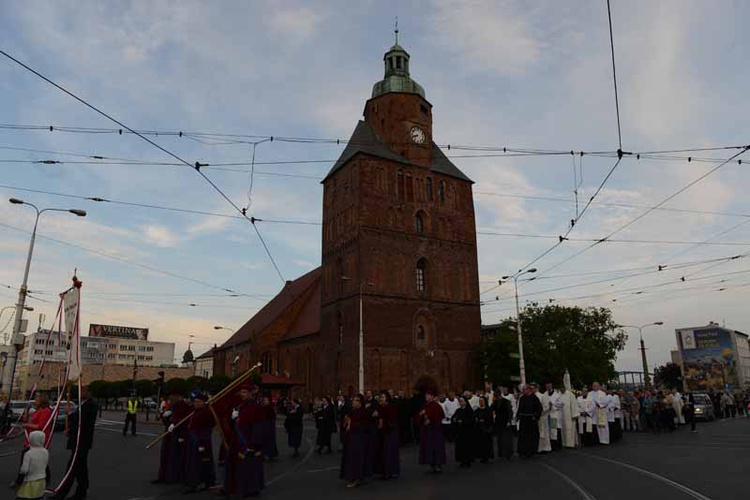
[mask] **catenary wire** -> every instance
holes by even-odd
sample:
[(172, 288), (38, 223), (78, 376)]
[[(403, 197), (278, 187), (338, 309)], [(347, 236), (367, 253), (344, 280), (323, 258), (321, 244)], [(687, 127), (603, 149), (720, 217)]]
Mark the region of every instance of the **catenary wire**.
[(247, 217), (246, 212), (239, 207), (204, 173), (200, 171), (200, 164), (197, 162), (193, 165), (145, 136), (128, 127), (116, 119), (63, 87), (1, 49), (0, 53), (4, 56), (74, 99), (97, 113), (129, 131), (166, 154), (183, 163), (187, 166), (194, 169), (214, 190), (251, 223), (282, 283), (286, 282), (278, 266), (260, 232), (255, 225), (252, 217)]

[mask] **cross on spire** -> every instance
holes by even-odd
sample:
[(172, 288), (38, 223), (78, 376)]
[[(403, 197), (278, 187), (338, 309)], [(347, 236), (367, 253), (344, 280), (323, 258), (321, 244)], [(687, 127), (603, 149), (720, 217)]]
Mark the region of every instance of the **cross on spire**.
[(398, 25), (398, 16), (396, 16), (395, 21), (395, 27), (394, 31), (395, 37), (395, 44), (398, 45), (398, 36), (399, 32)]

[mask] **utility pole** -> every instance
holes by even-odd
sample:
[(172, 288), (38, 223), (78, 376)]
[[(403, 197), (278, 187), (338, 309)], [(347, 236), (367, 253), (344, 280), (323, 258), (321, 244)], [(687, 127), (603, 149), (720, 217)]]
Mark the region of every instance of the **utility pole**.
[(651, 389), (651, 383), (648, 366), (646, 354), (646, 350), (644, 342), (642, 335), (641, 334), (640, 341), (640, 348), (642, 356), (642, 361), (644, 376), (644, 384), (647, 389)]
[(519, 370), (520, 380), (520, 384), (524, 386), (526, 385), (526, 378), (525, 363), (523, 351), (522, 324), (521, 320), (518, 290), (518, 278), (524, 274), (531, 274), (536, 272), (537, 268), (532, 268), (527, 270), (519, 270), (515, 275), (509, 276), (503, 276), (499, 283), (500, 286), (504, 281), (512, 278), (514, 280), (515, 290), (515, 299), (517, 316), (516, 327), (518, 339)]
[(643, 379), (646, 390), (651, 388), (651, 381), (649, 373), (647, 359), (646, 354), (646, 350), (642, 333), (643, 329), (650, 326), (660, 326), (664, 324), (662, 320), (648, 324), (639, 326), (627, 325), (619, 325), (620, 328), (631, 328), (639, 330), (640, 344), (640, 348), (642, 356), (643, 374)]
[(63, 212), (68, 212), (80, 217), (86, 217), (86, 211), (75, 209), (66, 209), (48, 208), (40, 210), (35, 205), (16, 198), (10, 198), (10, 203), (18, 205), (27, 205), (32, 207), (36, 211), (36, 216), (30, 241), (27, 258), (24, 271), (23, 281), (19, 289), (18, 298), (16, 305), (13, 330), (11, 340), (11, 347), (4, 371), (2, 390), (12, 398), (12, 391), (18, 353), (23, 347), (25, 338), (21, 335), (23, 322), (23, 312), (26, 308), (25, 303), (28, 291), (28, 279), (39, 220), (42, 213), (50, 211)]

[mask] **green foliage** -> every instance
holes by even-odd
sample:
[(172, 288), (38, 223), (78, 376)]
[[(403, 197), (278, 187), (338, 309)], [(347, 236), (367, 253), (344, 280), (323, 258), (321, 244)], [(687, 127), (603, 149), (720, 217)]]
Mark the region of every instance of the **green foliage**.
[[(572, 385), (577, 388), (597, 381), (605, 382), (615, 378), (616, 373), (614, 365), (617, 353), (624, 348), (627, 337), (612, 319), (611, 311), (605, 308), (593, 308), (567, 307), (553, 304), (542, 306), (532, 302), (521, 312), (524, 355), (527, 382), (546, 382), (561, 383), (566, 369), (570, 372)], [(518, 352), (517, 336), (514, 329), (515, 321), (505, 320), (500, 333), (493, 339), (482, 342), (477, 351), (479, 365), (486, 370), (486, 379), (496, 384), (507, 384), (519, 374), (519, 360), (511, 355)]]
[(89, 393), (93, 398), (102, 399), (108, 397), (109, 387), (109, 382), (102, 380), (96, 380), (89, 383)]
[(149, 397), (157, 394), (157, 390), (156, 385), (153, 380), (145, 379), (137, 380), (135, 384), (136, 392), (139, 397)]
[(207, 382), (206, 387), (206, 391), (212, 394), (216, 394), (228, 385), (231, 381), (230, 377), (223, 375), (218, 374), (212, 376)]
[(552, 304), (543, 307), (536, 303), (528, 304), (521, 314), (525, 362), (528, 381), (561, 383), (566, 368), (570, 372), (572, 386), (577, 387), (597, 381), (608, 381), (616, 377), (616, 373), (614, 363), (618, 352), (624, 348), (627, 337), (614, 321), (610, 310), (605, 308), (592, 308), (569, 307)]
[(187, 395), (192, 389), (188, 383), (187, 379), (177, 378), (173, 378), (166, 381), (165, 386), (166, 394), (170, 394), (174, 391), (178, 392), (183, 395)]
[(656, 368), (654, 374), (654, 383), (657, 387), (666, 388), (672, 390), (676, 389), (681, 391), (683, 387), (682, 380), (682, 375), (680, 366), (670, 362), (662, 366)]

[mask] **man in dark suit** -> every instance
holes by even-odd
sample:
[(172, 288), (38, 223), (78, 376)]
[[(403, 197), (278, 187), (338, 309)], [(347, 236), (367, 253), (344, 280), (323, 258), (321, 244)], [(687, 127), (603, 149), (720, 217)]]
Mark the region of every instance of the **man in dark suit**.
[[(53, 498), (57, 500), (66, 498), (75, 481), (77, 485), (76, 491), (71, 500), (82, 500), (86, 498), (89, 483), (88, 470), (88, 454), (92, 447), (98, 408), (94, 400), (90, 398), (87, 386), (82, 386), (80, 397), (81, 403), (75, 412), (71, 413), (68, 420), (67, 441), (67, 448), (71, 453), (67, 469), (69, 471), (63, 482)], [(79, 424), (80, 426), (80, 440), (79, 436)]]

